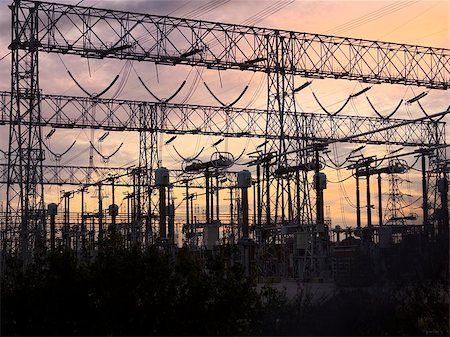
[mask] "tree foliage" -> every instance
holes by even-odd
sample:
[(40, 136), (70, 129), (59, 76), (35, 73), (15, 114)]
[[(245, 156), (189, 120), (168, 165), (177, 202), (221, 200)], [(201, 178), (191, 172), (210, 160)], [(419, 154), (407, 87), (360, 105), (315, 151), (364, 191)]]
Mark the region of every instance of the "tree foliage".
[(235, 259), (236, 247), (225, 246), (206, 257), (186, 248), (168, 252), (153, 246), (145, 250), (139, 249), (126, 250), (115, 244), (114, 240), (106, 240), (99, 249), (97, 257), (81, 264), (70, 251), (62, 251), (41, 257), (24, 269), (16, 261), (10, 261), (2, 278), (1, 297), (1, 335), (422, 335), (431, 332), (448, 336), (448, 288), (429, 279), (403, 286), (398, 285), (340, 290), (328, 298), (318, 298), (307, 292), (301, 292), (293, 299), (269, 286), (265, 286), (258, 290), (256, 276), (245, 276), (243, 269)]

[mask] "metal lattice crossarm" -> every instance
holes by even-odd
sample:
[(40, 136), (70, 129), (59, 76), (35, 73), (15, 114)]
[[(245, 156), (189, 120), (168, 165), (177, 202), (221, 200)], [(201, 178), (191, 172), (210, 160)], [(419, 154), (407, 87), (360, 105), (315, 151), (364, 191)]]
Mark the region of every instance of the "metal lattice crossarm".
[[(91, 128), (118, 131), (155, 131), (169, 133), (184, 134), (222, 135), (228, 137), (251, 137), (276, 139), (280, 135), (275, 132), (267, 134), (265, 128), (268, 112), (264, 110), (180, 104), (161, 104), (152, 102), (108, 99), (52, 95), (40, 95), (41, 117), (37, 125), (58, 128)], [(294, 123), (294, 118), (300, 119), (302, 125), (307, 125), (307, 133), (299, 137), (313, 142), (342, 139), (351, 135), (363, 133), (403, 122), (403, 119), (384, 119), (377, 117), (347, 116), (331, 116), (324, 114), (300, 113), (286, 113), (285, 118), (287, 123)], [(372, 144), (388, 143), (406, 146), (421, 146), (434, 145), (444, 139), (445, 123), (424, 120), (396, 128), (385, 132), (376, 132), (351, 141)], [(10, 99), (10, 92), (0, 92), (0, 124), (6, 124), (11, 122), (9, 113)], [(142, 124), (140, 116), (143, 112), (156, 109), (157, 121), (164, 121), (164, 124), (155, 124), (153, 130)], [(285, 135), (286, 139), (295, 139), (299, 138), (294, 129), (288, 129)], [(95, 106), (95, 114), (91, 113)], [(278, 112), (271, 112), (276, 116)]]
[[(112, 178), (115, 178), (115, 186), (133, 187), (133, 168), (119, 167), (112, 167), (73, 165), (43, 165), (43, 181), (44, 185), (56, 185), (91, 186), (96, 186), (100, 181), (105, 185), (109, 185)], [(177, 169), (170, 170), (174, 175), (184, 177), (174, 182), (174, 187), (185, 187), (182, 183), (186, 176), (184, 171)], [(203, 188), (202, 183), (203, 177), (200, 173), (200, 176), (194, 176), (187, 178), (194, 182), (189, 186), (192, 188)], [(7, 183), (7, 164), (0, 163), (0, 184)], [(237, 172), (228, 169), (224, 174), (234, 176)], [(151, 182), (153, 187), (155, 177), (151, 177)], [(20, 181), (13, 181), (12, 183), (16, 184)], [(227, 183), (231, 183), (230, 179)], [(91, 171), (95, 172), (93, 175)]]
[[(97, 167), (66, 165), (43, 165), (43, 183), (46, 185), (83, 185), (88, 183), (88, 176), (92, 174), (92, 170), (94, 173), (94, 181), (98, 181), (104, 179), (109, 176), (121, 176), (127, 172), (127, 168), (113, 167)], [(8, 168), (6, 164), (0, 164), (0, 183), (7, 183), (7, 170)], [(132, 183), (125, 176), (115, 183), (118, 186), (130, 186)], [(10, 182), (14, 184), (20, 183), (17, 181)]]
[[(408, 85), (426, 86), (431, 88), (448, 89), (450, 82), (450, 50), (446, 49), (298, 32), (170, 17), (60, 4), (23, 0), (14, 3), (25, 18), (37, 15), (37, 41), (31, 40), (26, 34), (22, 34), (10, 44), (10, 49), (36, 49), (40, 51), (79, 55), (87, 57), (128, 59), (169, 64), (183, 64), (223, 69), (234, 69), (269, 72), (316, 77), (341, 78), (376, 83), (396, 83)], [(274, 41), (282, 41), (281, 45), (290, 46), (286, 53), (279, 51), (287, 61), (288, 67), (272, 62), (273, 55), (269, 55), (269, 45), (274, 45)]]

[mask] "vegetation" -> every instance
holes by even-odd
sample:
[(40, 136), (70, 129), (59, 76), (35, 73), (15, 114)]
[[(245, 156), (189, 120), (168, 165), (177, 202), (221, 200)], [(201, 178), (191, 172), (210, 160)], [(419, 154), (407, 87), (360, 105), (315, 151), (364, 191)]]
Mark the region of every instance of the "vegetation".
[(2, 279), (1, 296), (1, 335), (409, 335), (424, 335), (431, 332), (440, 335), (448, 335), (448, 304), (444, 303), (448, 295), (448, 288), (439, 282), (422, 280), (418, 283), (407, 286), (385, 286), (366, 289), (340, 290), (331, 298), (315, 299), (308, 293), (301, 293), (294, 299), (288, 299), (285, 293), (277, 291), (270, 287), (263, 287), (261, 291), (256, 290), (256, 277), (246, 277), (240, 265), (232, 260), (235, 253), (232, 247), (223, 247), (216, 255), (201, 259), (185, 247), (173, 255), (152, 247), (144, 251), (138, 249), (127, 251), (107, 241), (92, 262), (78, 265), (71, 252), (60, 252), (40, 258), (24, 270), (11, 261)]

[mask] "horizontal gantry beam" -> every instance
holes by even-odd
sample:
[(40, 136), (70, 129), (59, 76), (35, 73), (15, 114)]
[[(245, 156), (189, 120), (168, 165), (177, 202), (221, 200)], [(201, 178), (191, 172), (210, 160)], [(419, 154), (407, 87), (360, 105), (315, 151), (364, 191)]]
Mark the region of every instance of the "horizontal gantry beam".
[[(92, 167), (79, 165), (43, 165), (43, 185), (69, 185), (81, 187), (82, 186), (97, 186), (100, 181), (104, 185), (111, 185), (113, 178), (115, 186), (129, 187), (133, 187), (133, 175), (139, 175), (139, 169), (134, 167), (130, 168), (124, 167), (106, 167), (96, 166)], [(184, 187), (188, 179), (190, 188), (202, 188), (204, 183), (204, 171), (199, 171), (186, 173), (179, 169), (171, 169), (170, 172), (175, 175), (171, 179), (172, 186), (179, 187)], [(229, 188), (234, 186), (232, 177), (236, 175), (236, 171), (228, 169), (218, 173), (229, 178), (225, 183), (221, 183), (221, 188)], [(8, 167), (6, 163), (0, 163), (0, 184), (5, 184), (7, 181), (7, 171)], [(154, 183), (154, 176), (151, 176), (151, 182)], [(12, 181), (13, 185), (19, 183), (18, 181)], [(141, 174), (145, 173), (142, 170)], [(156, 188), (156, 186), (150, 186)]]
[(24, 28), (33, 15), (38, 23), (38, 41), (31, 40), (27, 34), (21, 34), (19, 39), (11, 43), (10, 48), (79, 55), (84, 57), (125, 59), (154, 62), (173, 65), (180, 64), (222, 69), (235, 69), (268, 72), (277, 72), (312, 77), (340, 78), (375, 83), (396, 83), (442, 89), (448, 89), (450, 82), (450, 50), (446, 49), (298, 32), (153, 15), (26, 0), (15, 1), (13, 5), (19, 6)]
[[(132, 179), (126, 174), (131, 171), (127, 168), (115, 167), (94, 167), (67, 165), (43, 165), (43, 184), (48, 185), (71, 185), (80, 186), (86, 184), (93, 184), (112, 176), (121, 176), (115, 182), (116, 186), (132, 186)], [(0, 163), (0, 183), (6, 183), (8, 174), (8, 164)], [(13, 185), (19, 183), (18, 181), (12, 181)]]
[[(269, 113), (265, 110), (165, 103), (165, 104), (150, 102), (52, 95), (40, 95), (41, 120), (34, 122), (40, 126), (59, 128), (91, 128), (112, 131), (153, 131), (174, 134), (189, 134), (218, 135), (228, 137), (249, 137), (277, 139), (281, 136), (275, 133), (267, 134), (266, 121)], [(363, 134), (385, 127), (402, 123), (404, 119), (385, 119), (377, 117), (349, 116), (331, 116), (326, 114), (306, 113), (286, 113), (284, 117), (286, 125), (297, 125), (304, 126), (303, 131), (287, 126), (283, 137), (289, 140), (301, 139), (316, 142), (342, 139), (357, 134)], [(423, 120), (382, 132), (375, 132), (351, 140), (351, 142), (373, 144), (393, 144), (405, 146), (429, 146), (440, 144), (444, 138), (445, 123)], [(11, 120), (10, 111), (11, 96), (9, 92), (0, 92), (0, 124), (20, 123), (16, 120)]]

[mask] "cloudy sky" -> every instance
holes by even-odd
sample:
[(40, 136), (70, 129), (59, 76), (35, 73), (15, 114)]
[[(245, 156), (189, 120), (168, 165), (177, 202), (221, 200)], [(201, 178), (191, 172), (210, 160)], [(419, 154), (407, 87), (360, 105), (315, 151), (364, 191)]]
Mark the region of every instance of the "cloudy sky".
[[(254, 22), (257, 26), (307, 32), (446, 48), (450, 47), (449, 19), (450, 1), (322, 1), (227, 0), (203, 1), (195, 0), (141, 1), (83, 0), (80, 5), (145, 13), (233, 23)], [(64, 55), (61, 60), (56, 55), (42, 54), (40, 58), (40, 81), (42, 92), (56, 94), (84, 95), (64, 70), (66, 66), (85, 89), (93, 93), (102, 91), (115, 76), (123, 71), (123, 63), (115, 60), (89, 60)], [(48, 146), (56, 153), (62, 153), (77, 139), (75, 146), (61, 159), (61, 163), (89, 165), (89, 142), (91, 138), (105, 156), (115, 151), (121, 143), (126, 144), (105, 164), (97, 154), (94, 158), (95, 165), (125, 166), (137, 163), (138, 145), (138, 135), (132, 132), (112, 133), (102, 143), (97, 142), (103, 131), (97, 131), (93, 134), (89, 131), (72, 130), (66, 131), (58, 129), (48, 142)], [(191, 68), (182, 66), (172, 67), (147, 63), (134, 65), (136, 72), (132, 72), (120, 96), (124, 99), (152, 100), (137, 79), (136, 73), (140, 74), (150, 88), (160, 97), (169, 97), (185, 79), (189, 85), (195, 74)], [(262, 82), (265, 88), (264, 74), (229, 71), (203, 70), (202, 77), (219, 97), (226, 102), (233, 101), (248, 84), (248, 91), (237, 105), (264, 108), (266, 104), (265, 90), (259, 90)], [(424, 91), (429, 94), (420, 101), (429, 114), (444, 111), (450, 104), (449, 92), (397, 85), (382, 84), (374, 87), (366, 94), (382, 114), (390, 113), (402, 98), (409, 99)], [(329, 110), (335, 110), (352, 93), (364, 87), (356, 82), (341, 80), (314, 80), (312, 85), (297, 95), (297, 109), (306, 112), (323, 112), (314, 99), (313, 92)], [(354, 182), (352, 178), (344, 184), (331, 183), (347, 176), (349, 172), (345, 170), (339, 173), (335, 171), (327, 172), (330, 182), (325, 198), (335, 224), (351, 225), (354, 218)], [(10, 41), (10, 1), (0, 0), (0, 90), (10, 90), (10, 59), (7, 47)], [(173, 144), (182, 155), (187, 157), (195, 154), (197, 148), (205, 147), (204, 159), (208, 158), (214, 149), (210, 145), (220, 138), (214, 137), (179, 136)], [(244, 146), (249, 153), (261, 140), (230, 139), (218, 146), (221, 151), (227, 150), (239, 154)], [(420, 194), (418, 172), (412, 171), (403, 178), (414, 182), (403, 184), (404, 193), (413, 195), (406, 200), (413, 202)], [(198, 85), (188, 103), (217, 105), (203, 85)], [(180, 168), (180, 159), (170, 146), (161, 147), (163, 165), (172, 168)], [(343, 114), (352, 115), (374, 115), (364, 98), (353, 103)], [(424, 115), (417, 107), (404, 105), (395, 116), (399, 118), (418, 118)], [(46, 187), (47, 202), (58, 202), (60, 187)], [(8, 128), (0, 125), (0, 147), (4, 152), (8, 146)], [(363, 149), (364, 155), (383, 154), (389, 149), (380, 146)], [(337, 147), (339, 157), (344, 158), (356, 145), (346, 145)], [(420, 200), (408, 211), (420, 213)], [(66, 0), (54, 2), (75, 4), (81, 1)], [(171, 136), (163, 135), (160, 140), (164, 142)], [(47, 164), (56, 164), (49, 156)], [(47, 134), (51, 128), (44, 128), (43, 135)], [(180, 97), (184, 97), (188, 94), (181, 90)], [(298, 78), (296, 83), (302, 83), (304, 79)], [(222, 201), (225, 209), (228, 202)]]

